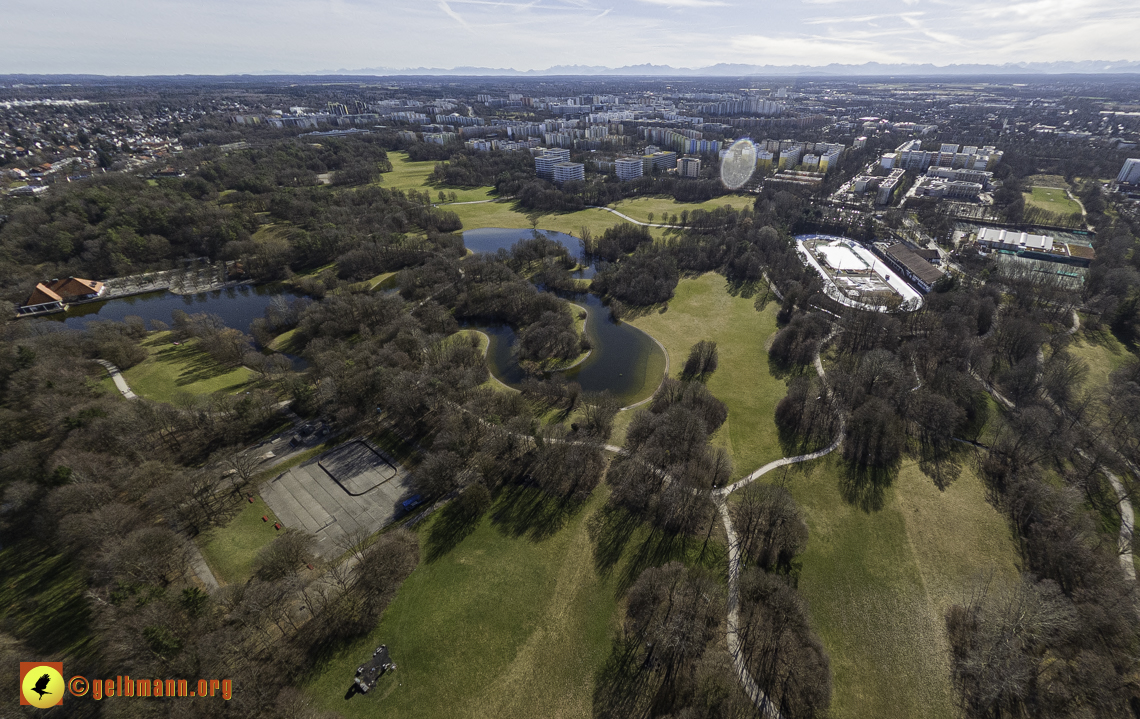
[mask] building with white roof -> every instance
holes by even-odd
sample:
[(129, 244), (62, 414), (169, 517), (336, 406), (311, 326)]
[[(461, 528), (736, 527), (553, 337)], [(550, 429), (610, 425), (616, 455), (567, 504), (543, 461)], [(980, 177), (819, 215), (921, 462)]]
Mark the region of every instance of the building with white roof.
[(1052, 252), (1054, 242), (1052, 237), (1045, 235), (1037, 235), (1011, 230), (992, 228), (981, 228), (978, 232), (977, 239), (978, 243), (990, 248), (1017, 252), (1021, 251)]

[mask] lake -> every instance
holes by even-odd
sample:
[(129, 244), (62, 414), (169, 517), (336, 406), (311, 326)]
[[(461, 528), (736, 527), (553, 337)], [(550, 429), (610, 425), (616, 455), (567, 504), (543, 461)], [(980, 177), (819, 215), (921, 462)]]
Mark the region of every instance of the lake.
[[(626, 406), (647, 397), (655, 391), (664, 373), (665, 353), (650, 336), (631, 325), (615, 321), (609, 310), (596, 295), (588, 293), (558, 293), (587, 311), (586, 333), (593, 345), (592, 353), (584, 362), (560, 374), (569, 381), (578, 382), (586, 392), (610, 391)], [(514, 349), (517, 339), (512, 327), (502, 324), (478, 327), (491, 338), (487, 364), (496, 378), (508, 385), (517, 387), (526, 376), (515, 358)], [(475, 252), (495, 252), (501, 248), (508, 249), (520, 240), (533, 238), (533, 231), (496, 228), (463, 231), (464, 246)], [(581, 256), (581, 240), (571, 235), (553, 231), (539, 231), (544, 235), (563, 244), (575, 255)], [(591, 266), (575, 276), (586, 278), (593, 277), (595, 269)]]
[(92, 322), (108, 320), (121, 321), (128, 316), (139, 316), (145, 321), (158, 320), (170, 324), (174, 310), (180, 310), (190, 314), (206, 313), (218, 315), (227, 326), (247, 332), (252, 321), (264, 315), (264, 311), (278, 296), (290, 301), (303, 296), (290, 290), (279, 282), (259, 286), (245, 285), (189, 295), (177, 295), (166, 290), (97, 302), (69, 305), (67, 312), (49, 315), (48, 319), (61, 322), (69, 328), (82, 329)]

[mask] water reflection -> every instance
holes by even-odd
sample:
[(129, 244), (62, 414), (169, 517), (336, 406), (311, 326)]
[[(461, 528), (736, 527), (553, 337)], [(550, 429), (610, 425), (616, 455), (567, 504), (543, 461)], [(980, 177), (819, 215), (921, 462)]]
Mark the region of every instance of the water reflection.
[[(610, 312), (596, 295), (584, 293), (557, 293), (584, 308), (587, 313), (586, 333), (594, 348), (586, 361), (560, 374), (570, 381), (578, 382), (585, 391), (597, 392), (608, 390), (626, 404), (642, 399), (654, 391), (664, 370), (664, 355), (661, 349), (647, 334), (628, 324), (615, 321)], [(491, 338), (487, 361), (496, 378), (508, 385), (517, 386), (526, 376), (514, 353), (516, 334), (510, 326), (501, 324), (477, 327)], [(496, 228), (486, 228), (463, 232), (465, 247), (476, 252), (496, 252), (500, 249), (508, 249), (518, 241), (533, 238), (533, 231)], [(551, 231), (540, 231), (544, 236), (561, 243), (581, 258), (581, 241), (572, 235)], [(592, 278), (597, 270), (589, 264), (574, 275), (586, 279)]]

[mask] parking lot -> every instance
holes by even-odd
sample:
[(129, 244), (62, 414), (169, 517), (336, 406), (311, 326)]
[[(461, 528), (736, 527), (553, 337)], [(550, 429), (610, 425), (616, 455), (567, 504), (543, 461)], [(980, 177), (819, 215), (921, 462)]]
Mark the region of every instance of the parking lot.
[(355, 440), (344, 444), (280, 475), (262, 486), (261, 496), (285, 526), (302, 529), (317, 536), (317, 552), (326, 557), (334, 557), (344, 551), (340, 540), (350, 533), (360, 530), (370, 533), (382, 528), (400, 514), (402, 501), (414, 494), (407, 483), (407, 471), (381, 450), (365, 440)]

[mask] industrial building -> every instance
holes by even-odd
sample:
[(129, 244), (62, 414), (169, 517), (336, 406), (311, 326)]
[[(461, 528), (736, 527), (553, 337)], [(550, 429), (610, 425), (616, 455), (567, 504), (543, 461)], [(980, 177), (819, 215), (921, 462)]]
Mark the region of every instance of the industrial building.
[(877, 254), (885, 260), (889, 266), (906, 277), (909, 282), (924, 293), (929, 292), (935, 283), (943, 276), (944, 272), (919, 254), (905, 243), (898, 242), (884, 247), (882, 243), (876, 243), (875, 249)]
[(1036, 235), (1023, 232), (992, 228), (981, 228), (977, 235), (977, 243), (989, 248), (1014, 252), (1025, 251), (1052, 252), (1054, 243), (1053, 238), (1046, 235)]
[(950, 168), (963, 168), (975, 170), (991, 170), (1002, 158), (1003, 152), (991, 146), (980, 147), (970, 146), (961, 147), (957, 145), (943, 144), (938, 152), (921, 150), (921, 140), (914, 139), (902, 144), (893, 152), (884, 154), (879, 162), (884, 169), (901, 168), (905, 170), (912, 169), (924, 170), (932, 166)]

